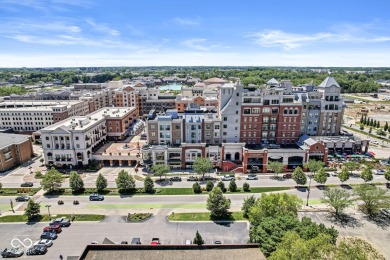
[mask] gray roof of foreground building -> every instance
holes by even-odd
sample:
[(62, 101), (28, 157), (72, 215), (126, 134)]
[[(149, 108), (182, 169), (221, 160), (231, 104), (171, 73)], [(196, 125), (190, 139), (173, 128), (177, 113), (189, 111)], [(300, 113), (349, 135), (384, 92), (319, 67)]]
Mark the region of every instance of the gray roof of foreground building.
[(132, 259), (136, 260), (140, 259), (157, 260), (183, 260), (202, 259), (225, 260), (234, 260), (238, 259), (243, 260), (251, 260), (255, 259), (260, 260), (266, 259), (257, 244), (227, 245), (221, 244), (223, 245), (204, 245), (200, 246), (196, 245), (88, 245), (79, 259), (86, 260), (93, 260), (114, 259), (119, 260)]
[(25, 135), (13, 134), (0, 133), (0, 148), (7, 147), (14, 144), (19, 144), (27, 140), (29, 140), (30, 136), (29, 135)]

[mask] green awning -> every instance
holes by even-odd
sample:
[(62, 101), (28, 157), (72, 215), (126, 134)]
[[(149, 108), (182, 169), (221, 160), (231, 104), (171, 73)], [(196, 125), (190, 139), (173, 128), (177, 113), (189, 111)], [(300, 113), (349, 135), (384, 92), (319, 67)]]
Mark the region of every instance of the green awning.
[(334, 158), (334, 156), (332, 155), (328, 155), (328, 158)]
[(337, 154), (336, 156), (337, 158), (341, 158), (341, 155)]

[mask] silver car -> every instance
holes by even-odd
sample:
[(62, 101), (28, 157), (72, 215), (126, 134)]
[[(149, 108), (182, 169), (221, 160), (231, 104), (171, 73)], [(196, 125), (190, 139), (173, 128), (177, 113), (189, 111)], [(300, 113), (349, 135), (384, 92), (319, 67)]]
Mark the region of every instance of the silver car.
[(48, 239), (42, 239), (37, 241), (33, 244), (36, 245), (44, 245), (48, 247), (52, 246), (53, 242), (52, 240)]

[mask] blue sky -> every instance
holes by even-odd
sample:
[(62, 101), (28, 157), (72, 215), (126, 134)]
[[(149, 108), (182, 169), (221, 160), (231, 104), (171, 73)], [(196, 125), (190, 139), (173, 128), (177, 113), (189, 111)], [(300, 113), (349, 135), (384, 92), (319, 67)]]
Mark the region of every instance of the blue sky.
[(200, 65), (253, 66), (390, 66), (390, 1), (381, 0), (363, 1), (341, 0), (315, 1), (271, 1), (193, 0), (137, 0), (85, 1), (67, 0), (0, 0), (0, 67), (104, 66), (134, 66), (169, 65), (196, 66)]

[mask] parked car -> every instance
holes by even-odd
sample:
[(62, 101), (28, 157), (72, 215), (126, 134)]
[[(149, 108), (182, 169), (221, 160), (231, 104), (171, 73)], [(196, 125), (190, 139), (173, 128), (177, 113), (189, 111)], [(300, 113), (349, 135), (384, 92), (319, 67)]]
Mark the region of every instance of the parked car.
[(93, 241), (89, 244), (96, 245), (99, 243), (97, 241)]
[(211, 180), (212, 181), (216, 179), (211, 176), (203, 176), (205, 177), (201, 177), (200, 176), (199, 181), (207, 181)]
[(251, 174), (247, 176), (246, 179), (247, 180), (258, 180), (258, 179), (257, 175)]
[(284, 174), (283, 177), (284, 179), (288, 179), (292, 178), (292, 174), (290, 173), (286, 174)]
[(178, 182), (182, 181), (181, 177), (175, 176), (176, 177), (172, 177), (171, 176), (170, 181), (174, 182), (172, 181), (177, 181)]
[(141, 244), (141, 242), (140, 238), (132, 238), (131, 244)]
[(191, 245), (192, 244), (192, 240), (186, 240), (185, 243), (187, 245)]
[(48, 239), (42, 239), (37, 241), (33, 244), (36, 245), (43, 245), (47, 247), (53, 246), (51, 245), (53, 244), (52, 240)]
[(33, 183), (31, 182), (25, 182), (20, 185), (22, 187), (33, 187)]
[(159, 238), (152, 238), (152, 240), (150, 244), (152, 245), (156, 245), (160, 244), (160, 242)]
[(9, 258), (13, 257), (13, 258), (17, 257), (21, 257), (24, 253), (24, 251), (18, 248), (6, 248), (3, 250), (1, 250), (1, 256), (4, 258)]
[(218, 240), (213, 243), (215, 244), (222, 244), (222, 242)]
[(14, 199), (18, 202), (22, 202), (27, 201), (30, 199), (30, 196), (25, 196), (27, 195), (23, 196), (19, 196), (15, 198), (17, 199)]
[(333, 171), (332, 176), (338, 176), (339, 173), (338, 172), (334, 172)]
[(92, 194), (89, 196), (89, 200), (92, 201), (102, 201), (104, 200), (104, 196), (102, 195), (96, 194)]
[(67, 227), (71, 225), (70, 220), (65, 218), (66, 217), (62, 217), (58, 218), (54, 220), (52, 220), (49, 224), (50, 226), (55, 225), (61, 225), (61, 227)]
[(379, 175), (384, 175), (386, 171), (387, 170), (374, 170), (374, 174)]
[(43, 232), (40, 237), (42, 239), (44, 239), (53, 240), (57, 238), (57, 234), (53, 232)]
[(126, 241), (121, 241), (120, 244), (128, 244), (128, 242)]
[(222, 177), (222, 181), (228, 181), (235, 180), (235, 177), (234, 177), (230, 175), (224, 175), (226, 176)]
[(53, 225), (45, 227), (43, 230), (43, 232), (51, 232), (60, 233), (62, 230), (61, 225), (57, 224), (53, 224)]
[(250, 170), (248, 171), (251, 173), (256, 173), (260, 171), (259, 167), (257, 166), (252, 166)]
[(47, 246), (43, 245), (35, 245), (31, 247), (26, 251), (27, 256), (28, 255), (41, 255), (46, 254), (47, 250)]
[(198, 178), (194, 176), (191, 176), (187, 178), (187, 181), (198, 181)]

